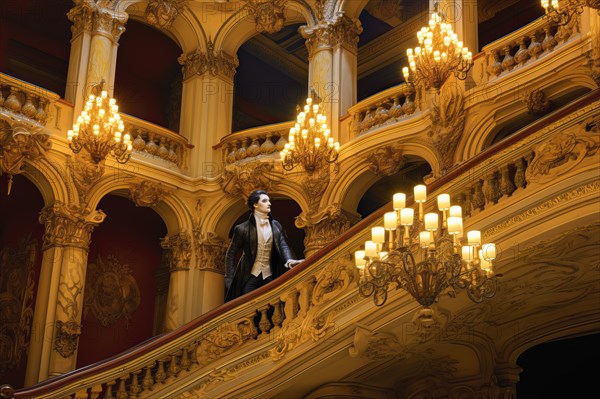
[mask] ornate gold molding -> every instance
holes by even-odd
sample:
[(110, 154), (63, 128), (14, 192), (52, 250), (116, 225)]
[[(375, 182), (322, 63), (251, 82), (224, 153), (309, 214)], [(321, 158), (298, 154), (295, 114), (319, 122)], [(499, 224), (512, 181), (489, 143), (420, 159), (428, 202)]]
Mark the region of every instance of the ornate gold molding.
[(69, 321), (65, 322), (61, 320), (56, 320), (56, 334), (54, 342), (54, 350), (60, 354), (64, 358), (70, 357), (76, 350), (78, 343), (78, 338), (81, 334), (81, 325), (74, 321)]
[(187, 54), (182, 54), (178, 59), (179, 64), (182, 65), (182, 71), (184, 80), (189, 78), (194, 75), (201, 75), (208, 74), (211, 76), (224, 76), (229, 79), (233, 79), (239, 62), (236, 56), (231, 56), (223, 51), (215, 52), (213, 43), (209, 40), (208, 45), (207, 52), (202, 52), (199, 47), (194, 51)]
[(211, 270), (223, 274), (225, 273), (225, 256), (228, 246), (227, 241), (218, 236), (218, 234), (211, 232), (204, 234), (194, 232), (196, 247), (196, 258), (199, 270)]
[(458, 91), (439, 96), (439, 101), (433, 103), (431, 117), (432, 127), (428, 133), (436, 153), (439, 158), (442, 174), (453, 166), (456, 148), (463, 133), (465, 121), (464, 97)]
[(144, 16), (147, 22), (159, 28), (169, 29), (177, 17), (183, 12), (188, 0), (149, 0), (148, 4), (145, 11)]
[(352, 217), (342, 210), (340, 204), (335, 203), (318, 212), (302, 212), (295, 220), (296, 227), (304, 229), (306, 233), (305, 242), (305, 257), (323, 247), (350, 228), (353, 224), (357, 222), (357, 218)]
[(360, 34), (363, 30), (359, 20), (353, 20), (343, 14), (334, 21), (321, 21), (317, 24), (313, 26), (304, 26), (300, 27), (299, 31), (302, 37), (306, 39), (306, 45), (309, 53), (309, 57), (313, 57), (318, 51), (326, 49), (331, 49), (335, 47), (343, 46), (355, 52), (356, 52)]
[(106, 216), (101, 210), (90, 211), (82, 209), (76, 205), (55, 202), (55, 203), (44, 208), (40, 214), (39, 220), (45, 227), (43, 250), (53, 247), (65, 247), (67, 246), (80, 248), (88, 250), (92, 231), (98, 225), (103, 222)]
[(250, 193), (257, 189), (262, 189), (270, 192), (277, 184), (274, 175), (274, 167), (272, 162), (253, 161), (248, 163), (228, 165), (224, 172), (221, 184), (222, 190), (226, 193), (234, 196), (241, 195), (247, 198)]
[(163, 200), (165, 196), (169, 194), (167, 190), (163, 188), (163, 184), (145, 180), (131, 184), (129, 188), (129, 199), (133, 201), (137, 207), (153, 207)]
[(285, 6), (286, 0), (244, 0), (245, 4), (245, 8), (250, 15), (254, 18), (256, 25), (256, 29), (258, 33), (266, 32), (271, 34), (280, 31), (285, 24)]
[(22, 364), (22, 359), (27, 358), (34, 307), (34, 291), (36, 282), (34, 269), (37, 256), (37, 241), (30, 236), (21, 240), (16, 247), (5, 247), (0, 250), (0, 307), (2, 311), (0, 327), (0, 339), (3, 349), (3, 355), (0, 359), (0, 374), (5, 375), (7, 371), (13, 370)]
[(77, 191), (79, 198), (79, 202), (81, 206), (86, 206), (88, 194), (93, 185), (104, 175), (105, 169), (105, 162), (94, 163), (88, 151), (81, 151), (82, 152), (69, 156), (67, 160), (67, 164), (69, 175), (73, 182)]
[(49, 139), (49, 135), (45, 133), (43, 126), (32, 126), (28, 128), (24, 125), (15, 123), (11, 126), (6, 120), (0, 120), (0, 176), (4, 173), (9, 174), (9, 180), (8, 193), (10, 194), (12, 179), (14, 175), (22, 173), (25, 161), (34, 161), (44, 156), (46, 152), (51, 148), (51, 142)]
[(353, 344), (349, 349), (349, 353), (351, 357), (362, 357), (371, 360), (385, 360), (391, 358), (399, 360), (407, 358), (409, 353), (409, 347), (401, 344), (398, 338), (395, 334), (386, 332), (374, 332), (365, 326), (358, 325), (355, 330)]
[(140, 293), (138, 285), (128, 265), (120, 263), (114, 255), (109, 255), (104, 261), (100, 256), (92, 263), (88, 263), (87, 269), (83, 312), (85, 318), (90, 310), (103, 327), (116, 323), (119, 319), (124, 318), (127, 330), (129, 321), (140, 305)]
[(189, 234), (184, 232), (180, 232), (164, 237), (161, 241), (161, 247), (167, 250), (167, 263), (171, 272), (183, 270), (189, 270), (190, 265), (192, 248), (191, 241)]
[[(592, 128), (586, 132), (588, 125), (583, 126), (579, 126), (574, 133), (564, 132), (557, 134), (549, 140), (538, 145), (533, 148), (534, 155), (526, 171), (526, 181), (531, 182), (545, 183), (557, 179), (557, 177), (572, 170), (583, 161), (586, 157), (591, 156), (596, 154), (600, 145), (600, 135), (597, 131), (593, 133)], [(600, 121), (600, 117), (596, 117), (596, 120), (591, 122), (596, 130)]]
[(375, 174), (379, 176), (391, 176), (399, 173), (404, 165), (403, 157), (402, 146), (398, 144), (394, 144), (390, 145), (387, 145), (380, 147), (373, 151), (363, 158), (365, 161), (369, 163), (369, 169)]

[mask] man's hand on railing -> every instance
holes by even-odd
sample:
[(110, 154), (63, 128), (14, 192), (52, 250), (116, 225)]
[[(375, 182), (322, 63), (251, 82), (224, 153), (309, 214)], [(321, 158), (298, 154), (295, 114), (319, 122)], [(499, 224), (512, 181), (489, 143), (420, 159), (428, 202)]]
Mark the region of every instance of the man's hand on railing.
[(290, 269), (304, 261), (304, 259), (294, 260), (295, 259), (290, 259), (286, 264), (287, 267), (290, 268)]

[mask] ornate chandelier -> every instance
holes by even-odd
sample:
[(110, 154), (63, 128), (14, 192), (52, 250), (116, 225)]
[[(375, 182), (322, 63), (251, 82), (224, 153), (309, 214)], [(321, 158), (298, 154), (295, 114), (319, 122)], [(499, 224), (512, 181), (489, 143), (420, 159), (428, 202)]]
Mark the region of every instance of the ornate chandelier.
[(545, 11), (546, 16), (555, 23), (559, 25), (564, 25), (568, 24), (576, 13), (579, 14), (583, 13), (583, 7), (586, 6), (598, 10), (600, 9), (600, 0), (563, 0), (559, 6), (559, 0), (541, 0), (541, 4)]
[[(418, 204), (418, 213), (415, 218), (415, 209), (406, 206), (406, 194), (396, 193), (393, 198), (393, 212), (384, 213), (384, 225), (372, 228), (372, 240), (365, 242), (365, 250), (355, 251), (355, 263), (360, 272), (359, 291), (363, 297), (373, 296), (375, 305), (380, 306), (386, 302), (389, 283), (396, 283), (396, 289), (402, 288), (407, 291), (426, 309), (434, 303), (442, 292), (449, 288), (456, 290), (465, 288), (470, 299), (477, 303), (494, 296), (496, 292), (498, 274), (494, 273), (492, 262), (496, 255), (496, 246), (492, 243), (482, 244), (480, 231), (470, 231), (463, 238), (462, 210), (460, 206), (451, 206), (449, 194), (438, 195), (437, 202), (439, 212), (423, 213), (423, 204), (426, 200), (426, 188), (423, 184), (414, 187), (414, 199)], [(411, 233), (419, 230), (418, 239), (414, 239)]]
[(432, 87), (439, 90), (453, 72), (458, 79), (464, 80), (473, 64), (472, 59), (472, 54), (467, 47), (463, 47), (463, 41), (458, 41), (457, 34), (453, 32), (450, 24), (445, 23), (443, 18), (437, 11), (437, 3), (435, 4), (436, 11), (432, 13), (428, 27), (423, 27), (417, 33), (419, 46), (412, 49), (407, 49), (407, 54), (409, 66), (403, 68), (404, 81), (423, 85), (428, 89)]
[[(320, 100), (313, 91), (311, 97), (307, 98), (303, 109), (297, 107), (297, 116), (295, 126), (291, 128), (289, 132), (288, 141), (280, 154), (282, 162), (283, 168), (288, 171), (301, 164), (307, 173), (312, 173), (325, 164), (335, 162), (338, 157), (339, 143), (334, 141), (331, 132), (326, 123), (326, 117), (323, 113)], [(315, 98), (313, 102), (313, 95)]]
[(108, 97), (107, 91), (103, 90), (104, 81), (95, 89), (100, 91), (99, 95), (90, 94), (89, 98), (72, 129), (68, 131), (69, 146), (75, 154), (84, 149), (89, 152), (94, 163), (98, 163), (105, 159), (108, 154), (112, 154), (119, 163), (126, 163), (130, 158), (132, 150), (132, 144), (129, 133), (123, 135), (124, 125), (119, 114), (115, 99)]

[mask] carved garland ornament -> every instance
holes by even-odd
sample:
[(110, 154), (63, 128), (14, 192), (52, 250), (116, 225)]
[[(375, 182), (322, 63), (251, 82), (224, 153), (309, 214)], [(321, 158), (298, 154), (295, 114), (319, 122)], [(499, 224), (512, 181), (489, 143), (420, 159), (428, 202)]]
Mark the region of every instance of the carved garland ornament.
[(391, 176), (399, 173), (404, 165), (403, 157), (402, 146), (398, 144), (394, 144), (392, 145), (387, 145), (379, 148), (372, 152), (364, 158), (369, 164), (369, 169), (375, 174), (379, 176)]
[(222, 75), (232, 80), (239, 64), (237, 57), (229, 55), (223, 51), (215, 52), (213, 43), (209, 40), (207, 47), (207, 52), (202, 52), (199, 47), (194, 51), (187, 54), (182, 54), (178, 59), (179, 64), (182, 65), (182, 72), (185, 80), (194, 75), (203, 75), (207, 73), (212, 76)]
[(271, 162), (264, 162), (256, 161), (239, 165), (235, 164), (227, 167), (224, 173), (221, 187), (224, 192), (233, 196), (241, 195), (247, 198), (250, 193), (254, 190), (259, 189), (270, 191), (276, 186), (273, 172), (274, 168)]
[(34, 161), (39, 158), (45, 156), (45, 154), (51, 147), (51, 143), (49, 139), (49, 135), (45, 133), (45, 128), (40, 125), (27, 124), (32, 126), (23, 125), (12, 120), (12, 126), (5, 120), (0, 120), (0, 176), (4, 173), (9, 174), (9, 182), (8, 193), (10, 194), (12, 179), (14, 175), (22, 173), (25, 161)]
[(245, 0), (245, 7), (249, 14), (253, 16), (256, 24), (256, 29), (258, 33), (266, 32), (271, 34), (280, 31), (285, 24), (284, 8), (286, 0)]
[(199, 270), (212, 270), (224, 274), (225, 272), (225, 255), (228, 247), (228, 243), (214, 232), (209, 232), (205, 234), (199, 234), (196, 244), (196, 253)]
[(431, 116), (432, 127), (428, 135), (440, 160), (440, 164), (442, 173), (446, 171), (452, 167), (456, 148), (463, 133), (465, 121), (465, 117), (464, 98), (462, 94), (455, 92), (440, 97), (440, 102), (433, 104)]
[(161, 183), (158, 183), (145, 180), (138, 183), (132, 184), (129, 189), (129, 199), (139, 207), (154, 207), (168, 194)]
[(127, 330), (129, 321), (140, 304), (140, 293), (138, 285), (128, 265), (121, 265), (115, 256), (109, 255), (106, 260), (98, 257), (94, 263), (89, 263), (87, 269), (84, 303), (84, 319), (90, 310), (103, 327), (117, 323), (119, 319), (124, 318)]
[(145, 17), (146, 21), (155, 26), (161, 28), (170, 28), (177, 17), (183, 12), (187, 2), (187, 0), (149, 0), (148, 4), (145, 11)]
[(306, 233), (305, 243), (306, 253), (311, 253), (323, 247), (337, 237), (349, 229), (357, 220), (348, 216), (341, 208), (339, 204), (335, 203), (318, 212), (302, 212), (295, 220), (296, 227), (304, 229)]

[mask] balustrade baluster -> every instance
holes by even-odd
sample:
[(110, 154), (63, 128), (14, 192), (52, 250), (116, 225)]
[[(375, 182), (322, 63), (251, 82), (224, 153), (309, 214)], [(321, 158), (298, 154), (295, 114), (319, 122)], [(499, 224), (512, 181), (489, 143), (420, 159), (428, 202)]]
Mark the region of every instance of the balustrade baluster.
[(106, 383), (106, 392), (104, 396), (105, 399), (115, 399), (114, 395), (113, 394), (113, 387), (116, 383), (116, 381), (111, 381)]
[(158, 366), (157, 370), (155, 374), (155, 381), (158, 383), (164, 383), (167, 377), (167, 375), (164, 369), (164, 365), (165, 359), (161, 359), (159, 360), (158, 361)]
[(169, 366), (167, 372), (168, 377), (170, 378), (174, 378), (178, 375), (181, 370), (181, 368), (178, 363), (178, 358), (177, 354), (171, 354), (170, 357), (170, 361)]
[(131, 383), (129, 387), (130, 397), (136, 397), (142, 392), (142, 388), (139, 383), (138, 376), (141, 372), (141, 370), (137, 370), (139, 371), (132, 372)]
[(145, 367), (145, 372), (144, 376), (142, 380), (142, 386), (144, 390), (151, 390), (151, 389), (154, 384), (154, 379), (152, 375), (152, 370), (151, 370), (154, 364), (153, 365)]
[(500, 186), (500, 191), (503, 197), (507, 197), (511, 196), (513, 192), (514, 192), (516, 188), (510, 176), (510, 165), (506, 165), (501, 169)]
[(525, 188), (527, 184), (526, 178), (525, 173), (526, 175), (526, 164), (525, 159), (521, 157), (515, 162), (516, 168), (516, 170), (514, 180), (515, 184), (517, 188)]
[(485, 205), (485, 197), (482, 190), (483, 182), (481, 179), (474, 184), (471, 200), (471, 203), (473, 210), (483, 210)]
[(103, 389), (102, 385), (98, 384), (99, 385), (95, 385), (91, 388), (90, 389), (89, 398), (92, 399), (98, 399), (103, 390)]
[(271, 323), (268, 318), (267, 313), (268, 308), (269, 310), (269, 305), (267, 305), (257, 310), (261, 313), (259, 324), (259, 328), (261, 332), (261, 336), (266, 336), (271, 328)]

